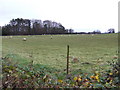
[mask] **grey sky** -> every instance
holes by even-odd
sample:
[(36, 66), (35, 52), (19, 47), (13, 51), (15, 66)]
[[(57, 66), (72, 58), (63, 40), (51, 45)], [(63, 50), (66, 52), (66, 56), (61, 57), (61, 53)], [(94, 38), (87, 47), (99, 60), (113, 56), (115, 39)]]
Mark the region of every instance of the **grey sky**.
[(76, 31), (92, 31), (98, 29), (103, 32), (107, 31), (110, 28), (115, 28), (116, 31), (118, 31), (118, 1), (120, 0), (0, 0), (0, 25), (2, 26), (9, 23), (10, 20), (14, 18), (18, 18), (33, 19), (41, 19), (42, 21), (46, 20), (50, 20), (54, 21), (59, 22), (64, 26), (69, 29), (70, 28), (74, 29)]

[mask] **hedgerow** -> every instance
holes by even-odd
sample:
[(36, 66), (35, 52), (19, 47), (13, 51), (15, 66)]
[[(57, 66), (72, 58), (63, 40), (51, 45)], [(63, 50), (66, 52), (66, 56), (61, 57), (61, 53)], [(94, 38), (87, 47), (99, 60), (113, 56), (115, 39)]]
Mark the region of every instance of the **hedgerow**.
[(51, 68), (44, 65), (38, 64), (35, 65), (31, 62), (25, 65), (22, 65), (17, 63), (13, 63), (10, 59), (9, 57), (5, 58), (2, 59), (2, 83), (3, 89), (10, 88), (97, 88), (101, 89), (106, 88), (104, 89), (113, 88), (120, 88), (120, 83), (119, 79), (120, 73), (120, 64), (116, 61), (108, 62), (109, 65), (111, 65), (111, 69), (106, 71), (107, 72), (94, 71), (94, 73), (88, 73), (84, 72), (81, 70), (74, 71), (67, 75), (66, 74), (66, 73), (60, 70), (54, 69), (56, 68)]

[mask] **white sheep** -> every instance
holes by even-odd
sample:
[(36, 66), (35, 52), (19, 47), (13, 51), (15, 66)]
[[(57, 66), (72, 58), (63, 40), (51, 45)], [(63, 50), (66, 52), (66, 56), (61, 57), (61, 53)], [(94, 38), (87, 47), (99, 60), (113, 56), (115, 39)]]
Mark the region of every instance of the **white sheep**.
[(94, 36), (94, 34), (90, 34), (93, 36)]
[(24, 38), (23, 37), (23, 41), (26, 41), (28, 39)]
[(54, 36), (51, 36), (51, 40), (53, 37)]
[(12, 39), (12, 36), (9, 36), (10, 39)]

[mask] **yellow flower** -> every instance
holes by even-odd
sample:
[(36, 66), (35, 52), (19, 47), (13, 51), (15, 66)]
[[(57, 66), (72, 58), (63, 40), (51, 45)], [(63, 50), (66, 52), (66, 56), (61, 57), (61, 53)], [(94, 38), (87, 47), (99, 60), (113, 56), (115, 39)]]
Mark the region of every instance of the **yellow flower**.
[(109, 75), (113, 75), (113, 73), (109, 73)]
[(73, 80), (76, 81), (77, 80), (77, 76), (76, 78), (75, 76)]
[(91, 79), (94, 79), (96, 77), (94, 76), (90, 76)]
[(100, 82), (99, 77), (97, 74), (95, 77), (98, 82)]
[(82, 79), (80, 78), (78, 78), (78, 81), (82, 81)]
[(64, 81), (62, 80), (58, 80), (59, 83), (62, 83)]
[(99, 78), (97, 74), (95, 77), (98, 81)]

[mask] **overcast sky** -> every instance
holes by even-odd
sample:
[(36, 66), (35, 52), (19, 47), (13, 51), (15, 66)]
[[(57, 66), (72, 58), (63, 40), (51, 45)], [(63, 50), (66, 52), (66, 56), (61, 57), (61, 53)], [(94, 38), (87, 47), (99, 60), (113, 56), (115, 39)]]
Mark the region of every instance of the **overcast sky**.
[(100, 31), (105, 32), (110, 28), (114, 28), (117, 32), (118, 30), (118, 1), (120, 0), (0, 0), (0, 26), (2, 26), (9, 23), (10, 20), (14, 18), (34, 19), (39, 19), (43, 21), (46, 20), (50, 20), (55, 21), (60, 23), (68, 29), (72, 28), (73, 29), (76, 31), (81, 31), (86, 32), (95, 30), (99, 29)]

